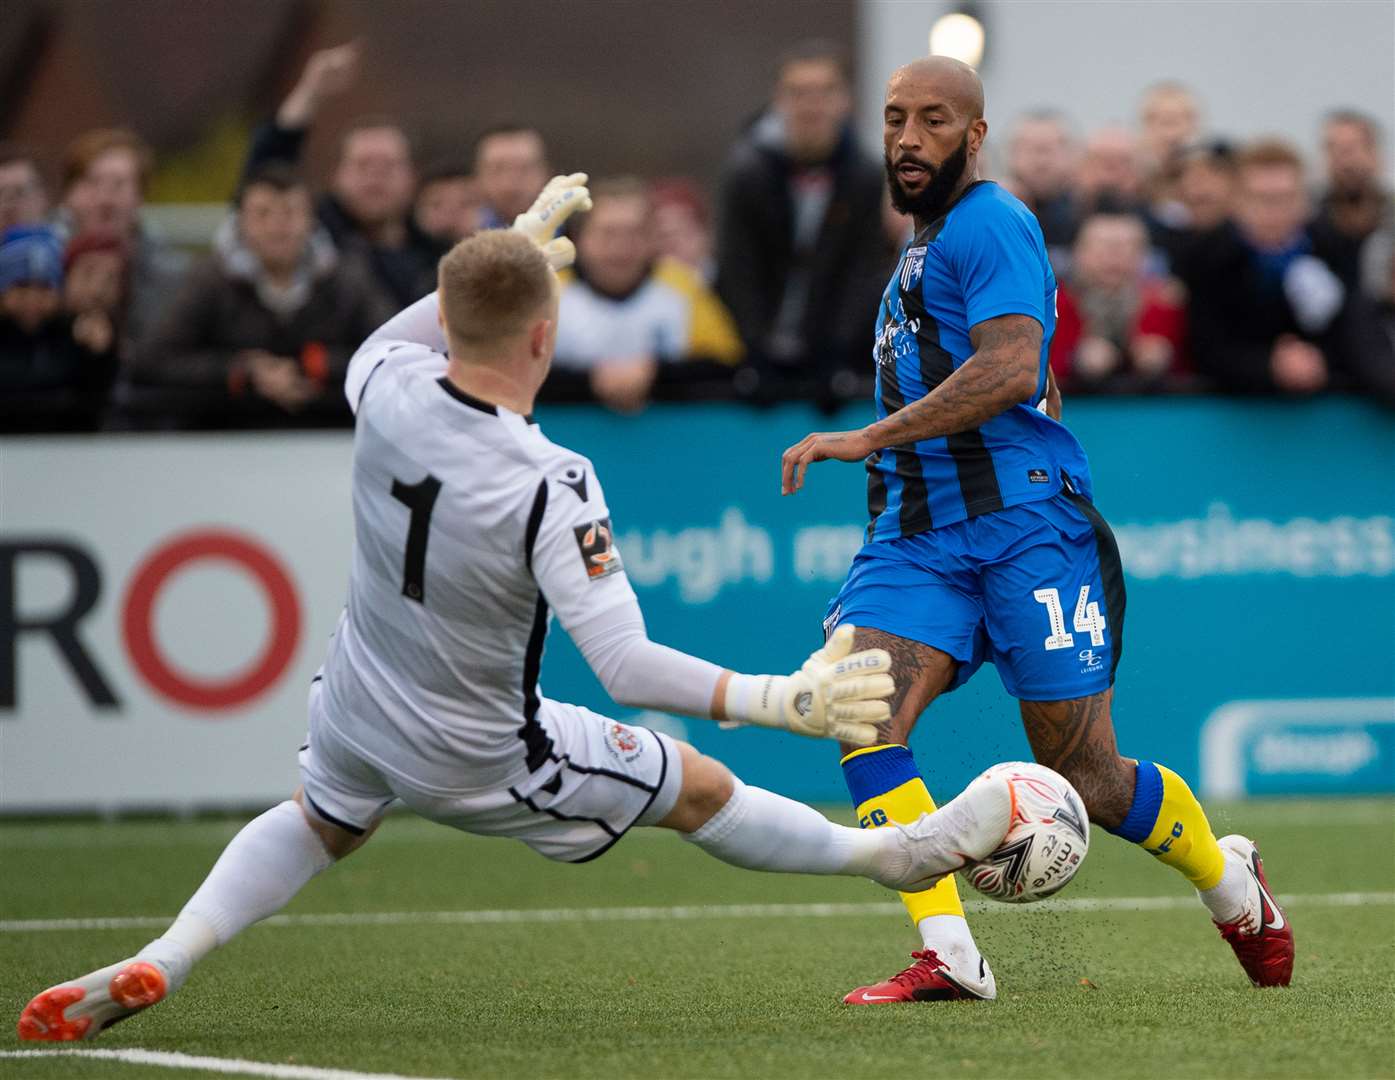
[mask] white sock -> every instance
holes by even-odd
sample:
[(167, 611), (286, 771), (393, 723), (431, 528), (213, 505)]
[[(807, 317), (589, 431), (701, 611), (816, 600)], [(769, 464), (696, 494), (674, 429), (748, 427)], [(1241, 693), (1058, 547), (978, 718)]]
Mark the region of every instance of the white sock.
[(1231, 857), (1225, 857), (1223, 875), (1216, 886), (1206, 890), (1198, 890), (1198, 895), (1217, 923), (1232, 923), (1240, 921), (1244, 915), (1249, 885), (1246, 868), (1241, 860)]
[(952, 971), (965, 972), (976, 978), (978, 970), (980, 955), (965, 918), (955, 914), (938, 914), (925, 917), (916, 924), (926, 949), (934, 951), (938, 957), (947, 963)]
[(251, 924), (282, 909), (311, 878), (332, 864), (333, 860), (295, 802), (287, 800), (248, 823), (227, 846), (211, 871), (167, 932), (141, 950), (139, 956), (160, 965), (171, 982), (171, 991), (182, 983), (190, 967), (215, 947), (222, 945)]
[(732, 798), (710, 819), (686, 838), (722, 861), (745, 868), (770, 871), (873, 876), (885, 860), (905, 859), (890, 830), (862, 830), (837, 825), (807, 805), (736, 780)]

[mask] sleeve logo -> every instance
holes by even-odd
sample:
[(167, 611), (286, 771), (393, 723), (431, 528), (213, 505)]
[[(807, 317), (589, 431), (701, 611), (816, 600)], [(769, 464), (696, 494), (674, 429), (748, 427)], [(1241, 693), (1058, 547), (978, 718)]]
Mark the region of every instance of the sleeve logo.
[(620, 554), (613, 545), (613, 535), (610, 519), (606, 518), (575, 527), (574, 532), (587, 576), (594, 581), (623, 570)]

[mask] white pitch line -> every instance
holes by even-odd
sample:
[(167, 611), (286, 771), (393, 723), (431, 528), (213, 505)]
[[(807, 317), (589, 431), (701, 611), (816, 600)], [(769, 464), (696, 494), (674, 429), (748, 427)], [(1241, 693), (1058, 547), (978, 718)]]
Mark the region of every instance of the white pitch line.
[(407, 1077), (397, 1074), (369, 1073), (340, 1069), (192, 1055), (174, 1052), (133, 1049), (48, 1049), (17, 1051), (0, 1051), (0, 1058), (21, 1059), (63, 1056), (123, 1062), (129, 1064), (170, 1068), (203, 1070), (230, 1075), (241, 1075), (272, 1078), (276, 1080), (432, 1080), (428, 1078)]
[[(714, 919), (813, 918), (902, 914), (905, 908), (898, 902), (844, 902), (840, 903), (790, 903), (481, 910), (328, 913), (271, 916), (257, 925), (277, 927), (335, 927), (425, 925), (484, 925), (571, 922), (617, 922)], [(1024, 911), (1048, 913), (1117, 912), (1191, 909), (1198, 904), (1195, 898), (1186, 896), (1146, 897), (1085, 897), (1048, 900), (1028, 905), (1006, 904), (983, 900), (971, 900), (965, 905), (977, 915)], [(138, 916), (132, 917), (0, 920), (0, 933), (148, 929), (164, 929), (174, 916)], [(1370, 891), (1281, 895), (1284, 905), (1325, 907), (1395, 906), (1395, 892)]]

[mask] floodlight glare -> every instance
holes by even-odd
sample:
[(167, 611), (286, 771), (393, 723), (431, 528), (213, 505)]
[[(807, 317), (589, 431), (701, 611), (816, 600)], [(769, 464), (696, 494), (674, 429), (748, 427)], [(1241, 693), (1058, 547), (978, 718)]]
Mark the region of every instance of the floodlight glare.
[(955, 11), (939, 17), (933, 24), (929, 34), (929, 51), (931, 55), (945, 55), (959, 60), (977, 69), (983, 57), (985, 41), (985, 30), (979, 19), (963, 11)]

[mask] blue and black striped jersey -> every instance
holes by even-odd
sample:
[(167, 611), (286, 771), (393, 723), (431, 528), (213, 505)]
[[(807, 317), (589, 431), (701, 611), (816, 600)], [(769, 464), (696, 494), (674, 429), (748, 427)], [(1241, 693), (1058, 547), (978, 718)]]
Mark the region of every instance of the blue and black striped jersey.
[(1089, 466), (1084, 451), (1069, 430), (1033, 406), (1045, 394), (1048, 349), (1055, 323), (1055, 280), (1037, 220), (1021, 202), (994, 182), (978, 181), (946, 213), (917, 233), (904, 250), (884, 293), (877, 320), (875, 346), (877, 414), (881, 419), (931, 392), (974, 353), (968, 332), (977, 323), (1008, 314), (1030, 315), (1044, 325), (1035, 395), (970, 431), (883, 450), (868, 459), (869, 540), (881, 540), (910, 535), (1025, 502), (1055, 496), (1066, 474), (1077, 491), (1090, 495)]

